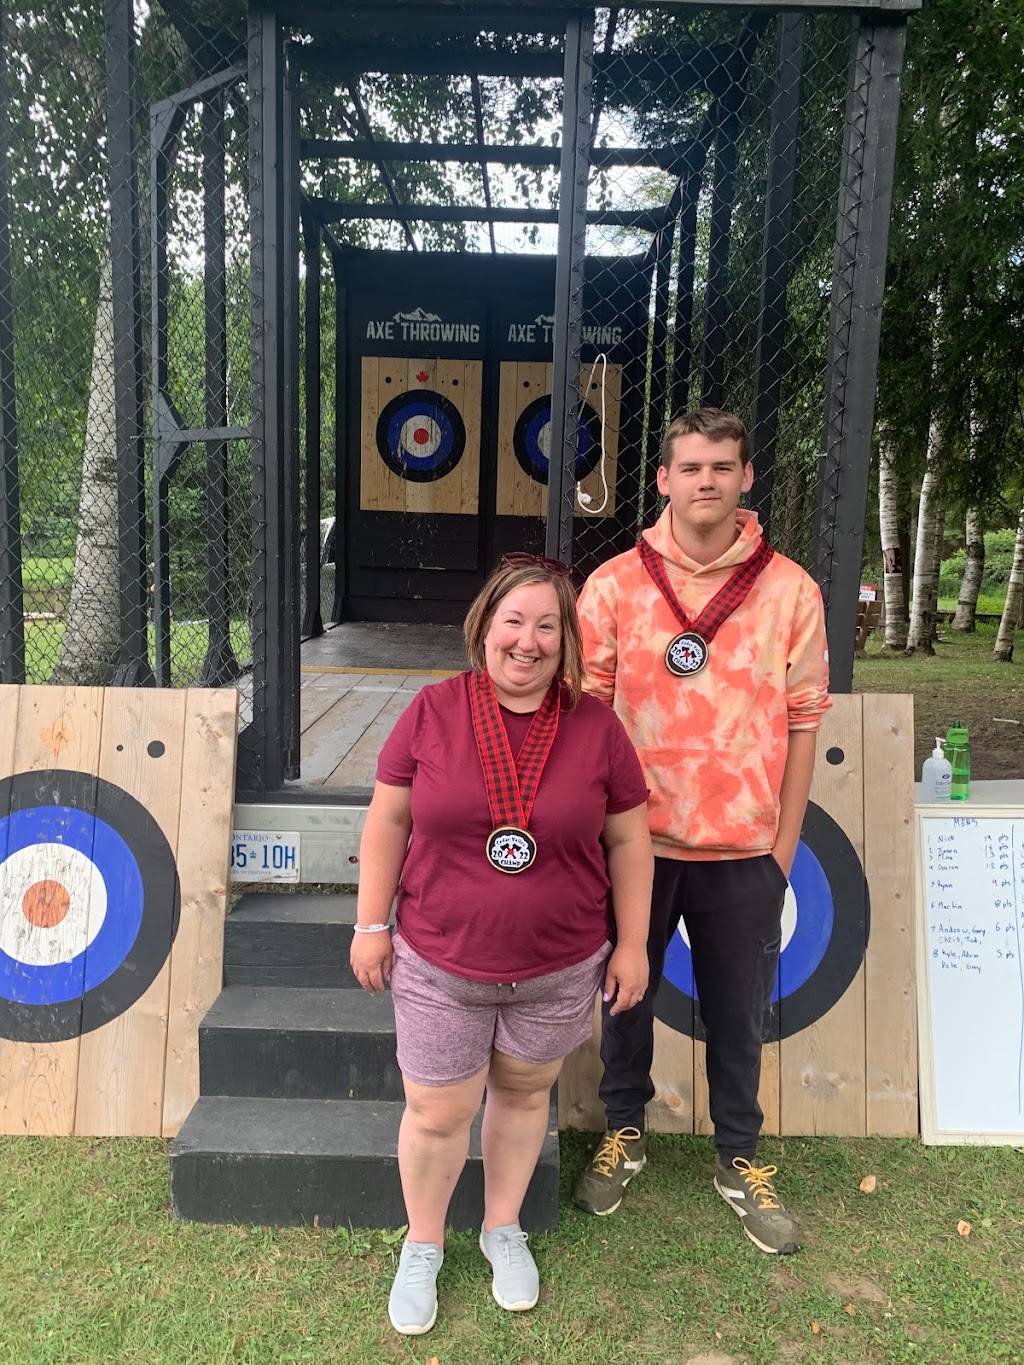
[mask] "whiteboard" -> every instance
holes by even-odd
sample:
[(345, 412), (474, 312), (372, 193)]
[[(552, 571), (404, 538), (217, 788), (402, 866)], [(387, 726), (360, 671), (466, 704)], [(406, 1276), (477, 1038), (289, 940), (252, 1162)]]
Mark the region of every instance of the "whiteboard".
[(919, 814), (918, 918), (922, 1136), (928, 1143), (1021, 1143), (1024, 1139), (1024, 817), (1010, 814), (941, 815)]

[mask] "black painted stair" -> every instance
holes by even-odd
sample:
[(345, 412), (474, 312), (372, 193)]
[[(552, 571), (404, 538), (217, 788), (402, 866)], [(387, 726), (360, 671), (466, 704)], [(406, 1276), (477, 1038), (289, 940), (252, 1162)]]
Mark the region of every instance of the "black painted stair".
[[(403, 1106), (401, 1077), (395, 1057), (394, 1017), (390, 995), (370, 997), (359, 988), (347, 965), (355, 910), (354, 896), (257, 893), (243, 896), (225, 924), (225, 987), (199, 1028), (200, 1098), (171, 1147), (171, 1203), (177, 1217), (194, 1221), (399, 1227), (405, 1220), (397, 1164), (397, 1134)], [(552, 1105), (550, 1130), (522, 1212), (522, 1225), (530, 1231), (551, 1230), (557, 1221), (559, 1163), (556, 1112)], [(470, 1156), (450, 1206), (449, 1225), (459, 1229), (480, 1226), (483, 1199), (478, 1119), (472, 1134)]]

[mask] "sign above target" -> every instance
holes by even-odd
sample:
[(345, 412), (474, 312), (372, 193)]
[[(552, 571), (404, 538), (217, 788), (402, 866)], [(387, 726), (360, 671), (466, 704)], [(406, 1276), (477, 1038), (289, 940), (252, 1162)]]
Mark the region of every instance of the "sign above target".
[[(551, 394), (547, 393), (536, 398), (523, 409), (515, 424), (512, 441), (516, 459), (523, 470), (538, 484), (548, 485), (551, 446)], [(577, 424), (575, 478), (577, 483), (595, 471), (600, 462), (602, 441), (601, 422), (594, 408), (584, 401), (580, 405), (576, 419)]]
[(178, 925), (180, 898), (175, 858), (158, 824), (144, 807), (121, 788), (85, 772), (51, 770), (19, 773), (0, 781), (0, 809), (9, 813), (0, 818), (0, 1037), (22, 1042), (43, 1043), (69, 1039), (94, 1030), (128, 1010), (156, 978), (170, 953)]
[[(840, 826), (818, 806), (809, 802), (783, 908), (781, 952), (775, 985), (764, 1023), (764, 1040), (769, 1043), (798, 1033), (826, 1015), (847, 991), (860, 969), (867, 947), (870, 919), (868, 887), (858, 854)], [(681, 923), (666, 952), (664, 976), (655, 1001), (655, 1014), (668, 1026), (703, 1041), (704, 1033), (689, 946)]]
[(462, 416), (455, 404), (435, 390), (425, 388), (401, 393), (390, 400), (381, 411), (376, 425), (376, 444), (381, 460), (394, 473), (407, 481), (427, 483), (442, 479), (458, 465), (466, 448), (466, 431)]

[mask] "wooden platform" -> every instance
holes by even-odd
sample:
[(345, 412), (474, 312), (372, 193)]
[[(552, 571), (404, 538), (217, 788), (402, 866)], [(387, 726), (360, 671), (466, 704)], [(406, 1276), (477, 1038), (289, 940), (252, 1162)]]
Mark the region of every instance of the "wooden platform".
[(356, 790), (372, 788), (380, 749), (397, 721), (420, 688), (452, 675), (447, 672), (363, 672), (339, 668), (322, 672), (314, 666), (304, 666), (301, 679), (301, 778), (289, 787)]

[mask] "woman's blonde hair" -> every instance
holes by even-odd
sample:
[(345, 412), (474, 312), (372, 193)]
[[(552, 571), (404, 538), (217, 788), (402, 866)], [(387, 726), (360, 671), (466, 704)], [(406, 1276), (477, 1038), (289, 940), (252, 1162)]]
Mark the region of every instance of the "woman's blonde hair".
[(582, 638), (576, 606), (576, 594), (568, 567), (556, 561), (523, 553), (504, 556), (493, 571), (470, 606), (464, 624), (464, 634), (467, 657), (471, 667), (477, 671), (486, 671), (485, 637), (501, 601), (511, 592), (521, 587), (547, 583), (554, 589), (559, 605), (562, 650), (560, 672), (575, 707), (581, 695), (585, 670), (584, 666)]

